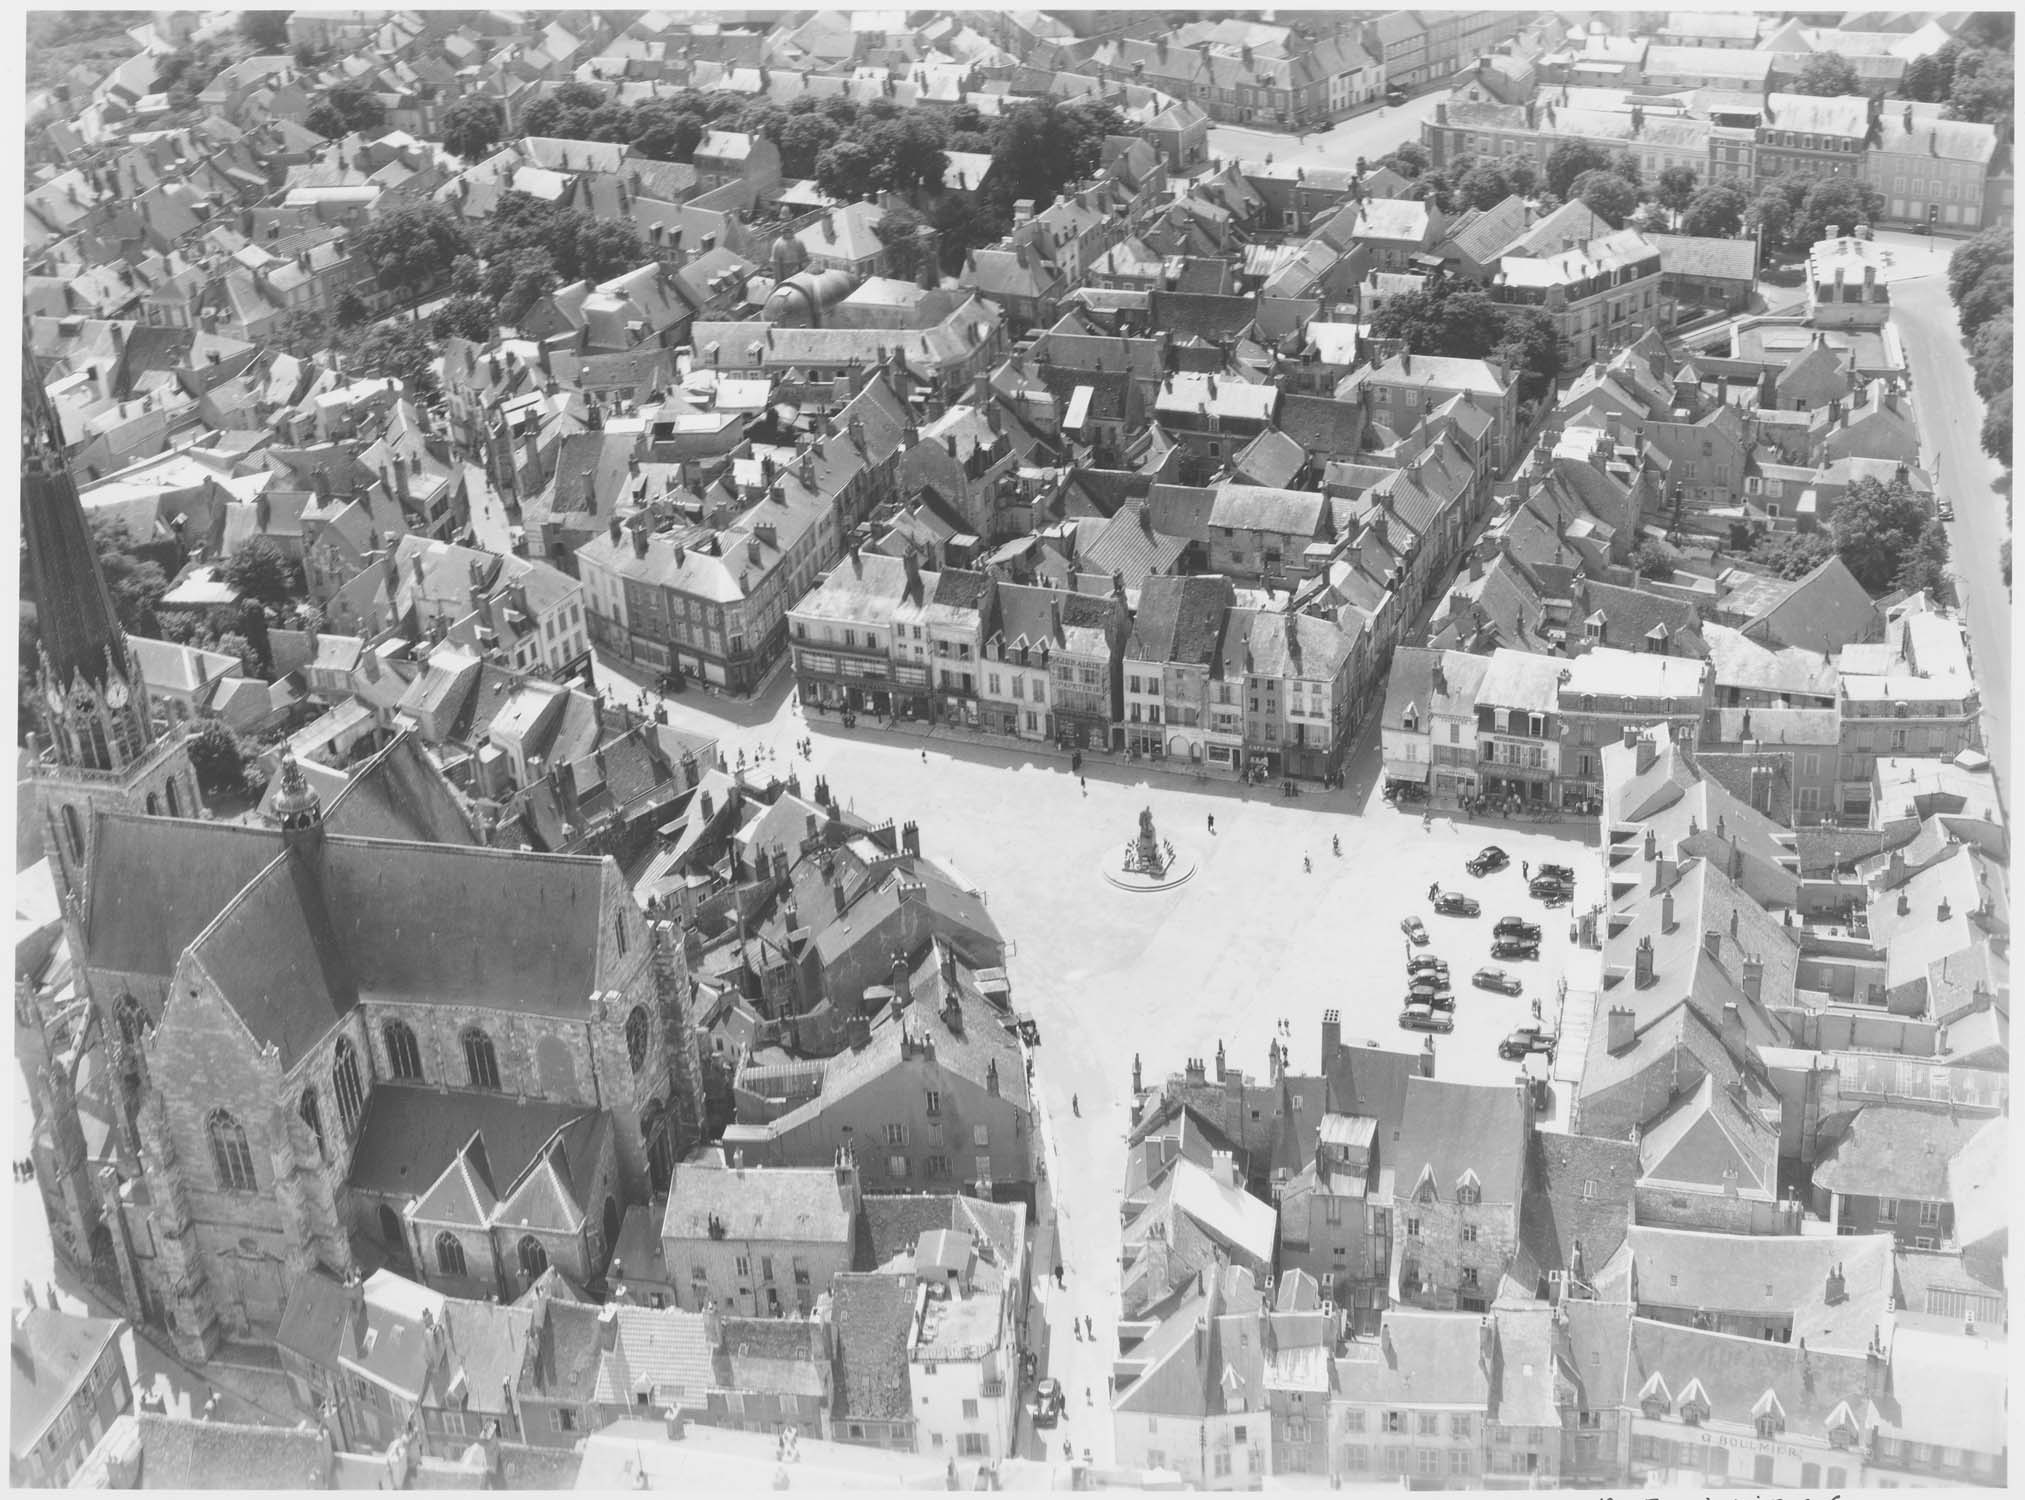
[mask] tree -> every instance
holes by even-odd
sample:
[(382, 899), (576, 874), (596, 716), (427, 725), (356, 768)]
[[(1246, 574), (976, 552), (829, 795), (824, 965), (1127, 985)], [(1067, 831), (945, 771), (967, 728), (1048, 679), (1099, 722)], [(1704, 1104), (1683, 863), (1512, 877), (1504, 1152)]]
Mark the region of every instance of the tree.
[(432, 316), (430, 326), (432, 335), (438, 339), (457, 337), (480, 343), (488, 342), (495, 331), (498, 308), (494, 301), (482, 297), (465, 295), (454, 297), (444, 303)]
[(1571, 139), (1555, 146), (1548, 156), (1546, 164), (1547, 185), (1551, 191), (1564, 201), (1571, 196), (1571, 186), (1582, 173), (1594, 170), (1608, 170), (1610, 162), (1602, 150), (1586, 142)]
[(280, 605), (304, 587), (301, 568), (286, 557), (272, 540), (264, 536), (256, 535), (246, 540), (227, 566), (227, 580), (243, 594), (268, 605)]
[(377, 267), (382, 283), (409, 295), (417, 294), (451, 269), (453, 262), (471, 249), (461, 221), (450, 209), (436, 203), (417, 203), (402, 207), (383, 217), (366, 221), (351, 230), (350, 249)]
[(2012, 386), (2012, 355), (2013, 321), (2010, 311), (2006, 310), (1984, 323), (1970, 341), (1970, 359), (1978, 394), (1987, 402)]
[(1067, 103), (1047, 98), (1023, 101), (1004, 118), (998, 133), (990, 193), (1005, 209), (1020, 199), (1031, 198), (1038, 204), (1051, 200), (1065, 184), (1085, 178), (1097, 169), (1105, 136), (1124, 133), (1122, 117), (1114, 106), (1081, 102)]
[[(1894, 480), (1889, 487), (1868, 477), (1853, 482), (1831, 519), (1836, 552), (1855, 577), (1874, 596), (1901, 587), (1932, 587), (1945, 559), (1945, 533), (1904, 481)], [(1930, 528), (1938, 535), (1938, 541), (1926, 535)]]
[(2012, 392), (2008, 387), (1989, 401), (1980, 434), (1981, 445), (1986, 454), (2008, 468), (2012, 465), (2013, 457), (2011, 428)]
[(812, 112), (791, 113), (783, 125), (778, 142), (784, 175), (793, 178), (813, 178), (819, 155), (838, 139), (841, 133), (840, 127), (825, 115)]
[(1506, 176), (1514, 193), (1524, 196), (1533, 196), (1540, 185), (1538, 170), (1529, 159), (1515, 157), (1500, 163), (1500, 168)]
[(874, 153), (863, 143), (843, 138), (824, 150), (817, 159), (815, 179), (820, 190), (830, 198), (843, 202), (856, 201), (873, 192), (878, 163)]
[(1456, 193), (1463, 203), (1471, 207), (1488, 210), (1512, 195), (1513, 189), (1508, 177), (1495, 165), (1485, 163), (1474, 166), (1457, 181)]
[(187, 741), (188, 756), (197, 776), (200, 791), (209, 796), (238, 793), (244, 787), (247, 756), (236, 734), (220, 719), (206, 718)]
[(278, 54), (288, 49), (288, 33), (287, 24), (291, 11), (247, 11), (240, 14), (237, 28), (241, 37), (257, 54)]
[(333, 309), (333, 319), (339, 331), (353, 329), (369, 321), (371, 317), (371, 310), (354, 289), (347, 289), (339, 295)]
[(1958, 306), (1987, 270), (1996, 265), (2009, 266), (2012, 262), (2013, 236), (2011, 223), (2004, 222), (1981, 231), (1958, 246), (1950, 258), (1947, 276), (1950, 297)]
[(1571, 194), (1614, 227), (1622, 227), (1638, 204), (1637, 188), (1614, 172), (1603, 170), (1590, 170), (1577, 177), (1571, 185)]
[(1542, 390), (1561, 374), (1562, 360), (1559, 335), (1551, 319), (1540, 309), (1512, 306), (1499, 310), (1499, 336), (1492, 356), (1522, 378), (1522, 392), (1532, 394)]
[(1793, 87), (1794, 93), (1824, 97), (1844, 97), (1864, 93), (1854, 65), (1839, 53), (1828, 52), (1813, 55), (1801, 71)]
[(1697, 195), (1697, 174), (1692, 167), (1678, 164), (1666, 167), (1660, 172), (1657, 182), (1655, 196), (1661, 206), (1676, 214), (1687, 210)]
[(1789, 238), (1796, 247), (1810, 246), (1826, 238), (1829, 226), (1837, 226), (1847, 235), (1859, 224), (1875, 224), (1881, 216), (1885, 207), (1882, 195), (1867, 183), (1853, 177), (1837, 175), (1816, 180), (1807, 190), (1789, 231)]
[(563, 108), (588, 112), (595, 111), (607, 101), (604, 91), (591, 84), (573, 79), (560, 85), (551, 97)]
[(924, 265), (932, 264), (932, 231), (927, 220), (912, 208), (901, 206), (889, 210), (874, 229), (885, 249), (889, 275), (897, 279), (912, 280), (920, 275)]
[(122, 628), (131, 634), (152, 637), (159, 633), (155, 607), (168, 588), (170, 582), (162, 566), (135, 551), (129, 533), (121, 522), (104, 515), (93, 515), (90, 522), (95, 554)]
[(1431, 159), (1426, 149), (1417, 142), (1405, 141), (1377, 163), (1382, 167), (1388, 166), (1409, 179), (1416, 179), (1430, 168)]
[(1796, 580), (1804, 577), (1834, 554), (1834, 546), (1829, 536), (1819, 531), (1771, 533), (1760, 537), (1749, 553), (1750, 560), (1781, 579)]
[(1694, 236), (1732, 238), (1741, 232), (1746, 204), (1742, 191), (1728, 184), (1715, 184), (1697, 191), (1687, 205), (1682, 222), (1683, 233)]
[(1658, 541), (1648, 538), (1640, 541), (1633, 551), (1632, 564), (1639, 577), (1661, 580), (1670, 579), (1676, 570), (1676, 556), (1673, 549)]
[(859, 141), (873, 157), (872, 184), (875, 189), (907, 193), (940, 188), (948, 163), (943, 147), (946, 132), (931, 114), (914, 113), (903, 117), (880, 120), (859, 135)]
[(1762, 234), (1765, 246), (1770, 249), (1783, 244), (1792, 222), (1794, 212), (1786, 196), (1775, 184), (1762, 190), (1745, 211), (1744, 220), (1747, 226)]
[(1609, 170), (1626, 181), (1636, 189), (1640, 187), (1642, 182), (1640, 161), (1636, 153), (1626, 150), (1617, 153), (1610, 161)]
[(664, 101), (651, 101), (636, 108), (632, 146), (638, 153), (651, 159), (679, 163), (690, 163), (709, 127), (706, 117), (693, 111), (676, 109)]
[(444, 147), (467, 162), (476, 162), (491, 152), (503, 136), (505, 127), (503, 111), (498, 101), (483, 97), (472, 97), (459, 101), (443, 113), (440, 138)]
[(1911, 59), (1906, 66), (1899, 89), (1899, 97), (1922, 102), (1940, 102), (1946, 100), (1952, 87), (1952, 55), (1945, 56), (1945, 47), (1935, 53)]
[(369, 132), (379, 129), (385, 122), (385, 108), (377, 97), (359, 84), (341, 83), (330, 88), (305, 119), (309, 128), (328, 139), (334, 139), (356, 132)]
[(2011, 58), (2003, 53), (1979, 50), (1964, 53), (1957, 63), (1949, 95), (1946, 113), (1949, 118), (1985, 123), (2008, 128), (2012, 121), (2015, 95), (2014, 67)]
[(383, 322), (373, 326), (351, 353), (356, 374), (368, 377), (388, 377), (400, 380), (410, 398), (424, 399), (434, 395), (439, 387), (435, 368), (439, 353), (426, 327), (412, 322)]
[(1959, 305), (1958, 314), (1962, 333), (1972, 337), (1989, 321), (2010, 311), (2013, 304), (2013, 269), (2009, 262), (1990, 268), (1968, 292)]

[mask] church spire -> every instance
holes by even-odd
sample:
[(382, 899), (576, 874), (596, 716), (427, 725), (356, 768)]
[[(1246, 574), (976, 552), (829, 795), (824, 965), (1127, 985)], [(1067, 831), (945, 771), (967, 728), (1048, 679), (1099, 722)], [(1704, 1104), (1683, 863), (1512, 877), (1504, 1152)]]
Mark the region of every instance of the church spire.
[(26, 545), (25, 588), (35, 603), (39, 643), (38, 713), (59, 758), (69, 764), (100, 770), (114, 770), (142, 755), (154, 738), (148, 704), (99, 564), (80, 498), (66, 458), (63, 437), (39, 368), (23, 337), (21, 512)]

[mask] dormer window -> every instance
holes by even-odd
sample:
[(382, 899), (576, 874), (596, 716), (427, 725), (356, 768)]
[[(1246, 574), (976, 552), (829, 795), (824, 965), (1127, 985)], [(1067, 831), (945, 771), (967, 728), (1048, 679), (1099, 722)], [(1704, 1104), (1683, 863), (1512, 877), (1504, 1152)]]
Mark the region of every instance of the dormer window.
[(1785, 1428), (1783, 1419), (1772, 1416), (1761, 1416), (1755, 1420), (1757, 1435), (1762, 1439), (1773, 1439)]
[(1657, 1372), (1647, 1379), (1640, 1391), (1638, 1398), (1643, 1414), (1649, 1419), (1660, 1419), (1667, 1415), (1672, 1405), (1671, 1393), (1662, 1377)]
[(1410, 706), (1403, 714), (1401, 720), (1402, 728), (1408, 732), (1417, 732), (1419, 719), (1417, 711)]
[(1699, 1427), (1709, 1413), (1707, 1407), (1699, 1403), (1683, 1403), (1680, 1413), (1682, 1422), (1689, 1426)]

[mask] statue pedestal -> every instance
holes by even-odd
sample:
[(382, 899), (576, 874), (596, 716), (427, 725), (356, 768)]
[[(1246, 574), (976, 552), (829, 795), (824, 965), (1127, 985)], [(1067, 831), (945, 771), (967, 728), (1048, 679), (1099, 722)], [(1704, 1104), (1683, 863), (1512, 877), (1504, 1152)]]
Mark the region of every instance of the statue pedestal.
[(1198, 862), (1192, 850), (1163, 841), (1155, 851), (1152, 863), (1146, 860), (1138, 844), (1136, 840), (1124, 846), (1123, 851), (1107, 858), (1101, 867), (1105, 880), (1118, 889), (1137, 892), (1154, 892), (1172, 889), (1186, 883), (1196, 873)]

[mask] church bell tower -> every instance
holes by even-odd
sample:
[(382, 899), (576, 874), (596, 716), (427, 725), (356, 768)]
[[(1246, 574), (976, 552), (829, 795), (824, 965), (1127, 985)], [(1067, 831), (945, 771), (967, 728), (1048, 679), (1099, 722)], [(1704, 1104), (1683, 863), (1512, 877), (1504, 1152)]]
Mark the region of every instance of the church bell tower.
[(37, 630), (33, 704), (39, 733), (30, 737), (30, 776), (59, 895), (69, 904), (84, 899), (94, 813), (103, 810), (194, 817), (202, 811), (184, 732), (158, 724), (99, 565), (82, 504), (67, 461), (63, 436), (38, 366), (23, 338), (21, 513), (25, 545), (23, 595), (34, 604)]

